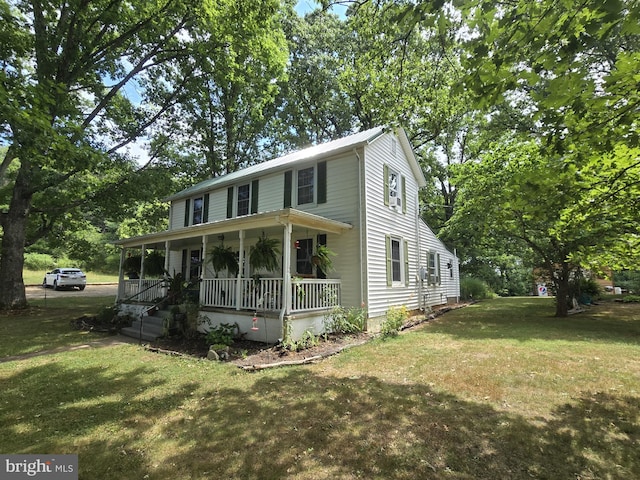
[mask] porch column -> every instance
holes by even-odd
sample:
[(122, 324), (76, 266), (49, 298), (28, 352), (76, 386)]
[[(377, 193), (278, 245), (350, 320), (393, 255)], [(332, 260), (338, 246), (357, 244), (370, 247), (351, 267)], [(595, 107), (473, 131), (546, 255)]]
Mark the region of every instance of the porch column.
[(118, 285), (116, 300), (117, 301), (124, 298), (124, 276), (123, 267), (125, 260), (126, 248), (122, 246), (121, 250), (119, 266)]
[(201, 270), (199, 278), (200, 279), (199, 286), (199, 297), (198, 297), (201, 302), (206, 297), (205, 286), (203, 280), (205, 277), (206, 262), (207, 254), (207, 239), (206, 235), (202, 235), (202, 251), (201, 266)]
[(206, 235), (202, 235), (202, 249), (201, 270), (200, 279), (204, 279), (205, 277), (206, 260), (207, 250), (207, 239)]
[(239, 255), (238, 264), (239, 266), (236, 281), (236, 296), (235, 300), (236, 306), (236, 310), (240, 310), (241, 303), (242, 297), (242, 279), (244, 259), (244, 247), (245, 231), (241, 229), (238, 233), (239, 237)]
[(291, 308), (292, 294), (291, 271), (291, 243), (292, 225), (288, 223), (284, 225), (283, 246), (283, 284), (284, 294), (283, 298), (284, 304), (283, 306), (285, 315), (289, 315)]
[(139, 280), (139, 292), (142, 290), (143, 280), (145, 276), (144, 265), (146, 245), (142, 243), (141, 250), (141, 262)]
[(168, 274), (169, 268), (169, 254), (170, 256), (169, 247), (169, 241), (165, 241), (165, 252), (164, 267), (165, 275)]

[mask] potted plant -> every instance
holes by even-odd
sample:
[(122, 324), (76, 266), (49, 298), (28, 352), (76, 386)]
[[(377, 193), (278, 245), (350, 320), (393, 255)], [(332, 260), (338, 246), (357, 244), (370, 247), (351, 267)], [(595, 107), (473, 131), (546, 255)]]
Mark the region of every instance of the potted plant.
[(337, 255), (325, 245), (319, 244), (311, 258), (311, 263), (323, 272), (327, 273), (333, 269), (332, 259), (331, 257)]
[(222, 242), (220, 245), (213, 248), (210, 253), (210, 259), (213, 268), (216, 273), (216, 279), (219, 272), (226, 268), (233, 277), (237, 276), (239, 269), (238, 259), (237, 255), (230, 246), (225, 247)]
[(261, 237), (258, 240), (255, 245), (251, 247), (249, 259), (251, 266), (256, 270), (261, 269), (265, 269), (269, 271), (273, 271), (277, 270), (279, 263), (280, 252), (278, 248), (279, 242), (277, 239), (268, 238), (263, 232)]

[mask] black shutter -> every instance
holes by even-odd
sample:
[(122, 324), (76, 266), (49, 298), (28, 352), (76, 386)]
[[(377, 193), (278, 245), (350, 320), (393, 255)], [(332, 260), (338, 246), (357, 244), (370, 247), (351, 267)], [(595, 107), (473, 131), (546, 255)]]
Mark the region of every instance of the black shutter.
[(185, 227), (189, 226), (190, 214), (190, 199), (186, 199), (185, 206), (184, 221), (184, 225)]
[(234, 191), (234, 187), (230, 187), (228, 188), (227, 201), (227, 212), (226, 217), (228, 218), (232, 218), (233, 214), (233, 205)]
[(317, 183), (318, 187), (317, 198), (317, 204), (327, 203), (327, 168), (326, 161), (318, 162), (317, 169)]
[(286, 171), (284, 175), (284, 208), (289, 208), (292, 204), (292, 171)]
[(259, 186), (259, 182), (257, 179), (252, 181), (251, 188), (251, 212), (249, 213), (253, 214), (258, 213), (258, 198)]
[(203, 223), (207, 223), (209, 219), (208, 220), (209, 210), (209, 199), (210, 195), (208, 193), (204, 195), (203, 202), (204, 203), (203, 208), (203, 217), (202, 221)]

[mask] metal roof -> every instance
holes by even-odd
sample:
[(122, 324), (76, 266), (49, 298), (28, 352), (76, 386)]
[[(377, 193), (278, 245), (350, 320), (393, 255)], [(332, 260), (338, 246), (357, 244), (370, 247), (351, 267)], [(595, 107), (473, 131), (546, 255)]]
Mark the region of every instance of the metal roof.
[(186, 239), (199, 238), (204, 235), (215, 235), (242, 230), (257, 230), (269, 227), (281, 227), (286, 224), (319, 230), (339, 234), (354, 227), (350, 224), (291, 208), (283, 209), (227, 219), (223, 219), (206, 223), (119, 240), (112, 243), (127, 248), (135, 248), (143, 245), (147, 248), (163, 248), (166, 241), (178, 241)]
[(242, 178), (254, 177), (273, 170), (277, 170), (302, 160), (306, 160), (346, 151), (371, 142), (377, 138), (385, 132), (385, 127), (378, 126), (343, 138), (309, 147), (277, 158), (253, 165), (243, 169), (218, 177), (206, 180), (164, 199), (164, 201), (171, 201), (187, 197), (232, 183)]

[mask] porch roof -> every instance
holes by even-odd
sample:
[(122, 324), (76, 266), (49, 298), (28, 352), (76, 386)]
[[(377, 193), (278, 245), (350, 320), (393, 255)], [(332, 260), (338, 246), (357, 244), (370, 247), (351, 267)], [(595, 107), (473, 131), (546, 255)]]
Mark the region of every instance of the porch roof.
[(180, 240), (208, 235), (217, 235), (237, 231), (282, 226), (289, 224), (296, 226), (339, 234), (354, 227), (349, 224), (291, 208), (287, 208), (274, 211), (265, 212), (234, 218), (221, 220), (134, 237), (113, 242), (114, 244), (127, 248), (139, 247), (143, 245), (147, 248), (163, 248), (166, 241)]

